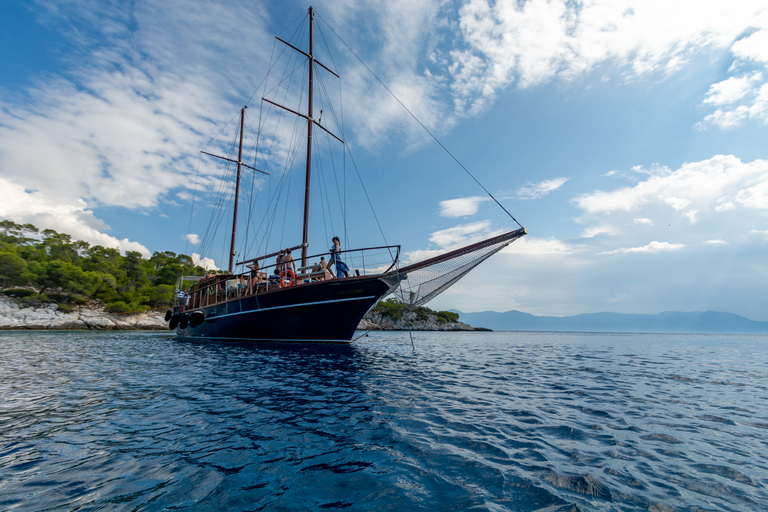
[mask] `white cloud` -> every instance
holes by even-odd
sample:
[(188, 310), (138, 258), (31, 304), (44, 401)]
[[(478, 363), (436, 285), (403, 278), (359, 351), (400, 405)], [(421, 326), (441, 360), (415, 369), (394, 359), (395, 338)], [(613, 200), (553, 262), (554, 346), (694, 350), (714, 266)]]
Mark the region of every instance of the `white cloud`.
[[(49, 30), (69, 38), (72, 48), (64, 75), (40, 77), (35, 86), (14, 97), (6, 94), (0, 102), (0, 177), (35, 192), (36, 201), (57, 215), (37, 216), (42, 228), (68, 226), (71, 234), (93, 242), (96, 235), (83, 233), (83, 218), (98, 225), (98, 207), (123, 207), (145, 215), (166, 203), (174, 204), (168, 196), (176, 189), (181, 200), (187, 200), (198, 169), (197, 152), (234, 109), (223, 94), (242, 95), (224, 83), (219, 68), (241, 66), (243, 61), (258, 62), (260, 51), (268, 58), (269, 46), (271, 40), (263, 31), (264, 14), (251, 6), (227, 5), (190, 5), (178, 2), (133, 2), (126, 4), (105, 3), (93, 0), (63, 3), (42, 2), (37, 5), (38, 20)], [(202, 190), (219, 191), (221, 183), (210, 175), (214, 166), (203, 163), (198, 180)], [(4, 215), (9, 218), (25, 218), (29, 215), (24, 203), (4, 204)], [(235, 20), (250, 27), (236, 39), (229, 36)], [(225, 75), (250, 82), (248, 72)], [(126, 246), (135, 242), (121, 241)]]
[(582, 234), (582, 238), (593, 238), (599, 235), (614, 235), (618, 233), (618, 230), (613, 226), (602, 224), (604, 225), (592, 226), (584, 230)]
[(681, 210), (685, 208), (690, 204), (689, 200), (676, 197), (668, 197), (663, 200), (675, 210)]
[(768, 31), (764, 26), (762, 30), (758, 30), (747, 36), (737, 41), (732, 45), (731, 49), (733, 53), (737, 58), (759, 62), (768, 64)]
[(440, 202), (440, 215), (444, 217), (457, 217), (468, 216), (476, 214), (481, 203), (491, 199), (487, 197), (483, 197), (473, 196), (474, 197), (469, 197), (453, 199)]
[(648, 244), (640, 247), (626, 248), (622, 248), (611, 251), (606, 251), (597, 254), (613, 254), (636, 253), (654, 253), (679, 250), (686, 246), (683, 244), (675, 244), (664, 242), (653, 241)]
[(21, 186), (7, 179), (0, 178), (0, 217), (19, 223), (30, 223), (40, 228), (45, 228), (68, 234), (75, 239), (85, 241), (92, 245), (100, 245), (104, 247), (118, 249), (122, 253), (129, 251), (136, 251), (146, 258), (151, 257), (151, 252), (143, 245), (125, 238), (121, 239), (105, 234), (103, 230), (110, 229), (103, 222), (95, 217), (85, 201), (81, 200), (70, 203), (49, 200), (45, 194), (39, 191), (29, 192)]
[(429, 241), (439, 247), (428, 249), (424, 249), (407, 252), (403, 256), (403, 263), (413, 263), (427, 259), (447, 252), (503, 233), (502, 231), (493, 229), (489, 221), (481, 221), (477, 222), (459, 225), (454, 227), (434, 232), (429, 239)]
[(516, 193), (517, 199), (538, 199), (559, 188), (568, 181), (569, 178), (561, 177), (549, 180), (545, 180), (537, 184), (530, 185), (520, 188)]
[(709, 245), (728, 245), (728, 242), (718, 239), (714, 239), (710, 240), (707, 240), (703, 242), (704, 244)]
[[(768, 222), (768, 159), (744, 162), (733, 156), (719, 155), (706, 160), (685, 163), (679, 169), (661, 173), (648, 173), (646, 179), (614, 190), (598, 191), (575, 197), (574, 202), (583, 211), (577, 222), (587, 225), (582, 237), (601, 234), (605, 236), (582, 242), (594, 246), (597, 254), (616, 254), (663, 251), (701, 244), (701, 240), (731, 240), (735, 243), (747, 243), (745, 233)], [(647, 244), (651, 228), (655, 237), (673, 238), (675, 243), (657, 241)]]
[(719, 109), (705, 117), (702, 126), (709, 124), (715, 125), (722, 129), (729, 129), (740, 125), (743, 121), (749, 117), (749, 108), (745, 106), (739, 106), (733, 110), (727, 111)]
[(532, 256), (555, 255), (568, 255), (577, 252), (577, 247), (557, 239), (553, 238), (544, 239), (527, 236), (525, 236), (503, 249), (500, 253)]
[[(210, 121), (213, 114), (197, 106), (202, 102), (215, 102), (201, 86), (205, 80), (184, 81), (172, 76), (150, 76), (135, 69), (123, 72), (99, 73), (80, 86), (66, 82), (55, 82), (31, 93), (32, 101), (24, 106), (5, 106), (5, 115), (0, 114), (0, 150), (1, 174), (23, 181), (24, 186), (68, 201), (87, 200), (89, 204), (133, 208), (155, 207), (166, 192), (194, 181), (194, 173), (197, 168), (197, 149), (203, 145), (198, 130), (206, 126), (213, 131)], [(45, 148), (45, 151), (19, 151), (19, 148)]]
[(704, 118), (699, 127), (715, 126), (724, 129), (734, 128), (749, 118), (768, 122), (768, 93), (762, 90), (768, 70), (768, 7), (761, 1), (748, 1), (726, 4), (716, 0), (666, 2), (662, 0), (639, 1), (633, 0), (596, 0), (587, 3), (562, 0), (532, 0), (528, 2), (472, 0), (461, 6), (459, 26), (464, 44), (449, 52), (451, 65), (448, 69), (458, 115), (470, 114), (487, 108), (493, 101), (498, 91), (515, 83), (522, 87), (530, 87), (558, 79), (572, 79), (609, 63), (606, 70), (624, 72), (625, 81), (649, 73), (672, 73), (684, 67), (690, 59), (703, 50), (723, 50), (729, 47), (735, 59), (730, 71), (734, 75), (711, 86), (702, 103), (717, 110)]
[[(80, 44), (84, 53), (99, 47), (86, 67), (75, 61), (71, 77), (42, 84), (22, 106), (5, 104), (0, 120), (0, 162), (6, 174), (23, 168), (23, 186), (75, 203), (82, 198), (92, 207), (154, 208), (168, 200), (169, 193), (188, 201), (197, 150), (224, 113), (234, 111), (222, 96), (217, 70), (265, 60), (273, 42), (263, 10), (232, 4), (191, 7), (181, 2), (140, 2), (116, 6), (85, 0), (60, 6), (44, 4), (51, 28), (64, 31)], [(747, 26), (761, 26), (762, 5), (743, 3), (731, 7), (715, 1), (696, 4), (599, 0), (582, 6), (564, 0), (519, 2), (473, 0), (460, 7), (458, 24), (449, 22), (452, 6), (438, 1), (414, 2), (399, 0), (382, 5), (365, 2), (323, 12), (333, 21), (353, 28), (364, 16), (381, 25), (381, 41), (370, 56), (380, 77), (429, 128), (447, 130), (458, 117), (477, 111), (476, 105), (487, 104), (497, 90), (516, 82), (528, 86), (584, 73), (609, 60), (633, 74), (673, 69), (701, 48), (732, 46), (737, 57), (762, 63), (761, 29), (734, 43)], [(387, 93), (371, 94), (374, 81), (358, 68), (349, 68), (347, 92), (367, 99), (364, 111), (349, 107), (346, 115), (366, 146), (375, 145), (378, 135), (398, 127), (412, 144), (420, 144), (425, 136), (414, 136), (414, 124)], [(557, 178), (519, 189), (518, 198), (535, 199), (561, 187), (567, 178)], [(721, 112), (718, 124), (738, 123), (742, 117), (763, 115), (757, 105), (768, 104), (768, 88), (744, 114)], [(470, 215), (479, 203), (444, 205), (444, 216)], [(731, 86), (719, 85), (708, 96), (714, 104), (734, 97)], [(235, 19), (251, 27), (237, 43), (227, 36)], [(79, 25), (99, 28), (98, 41), (83, 40)], [(453, 113), (443, 114), (441, 103), (453, 101)], [(240, 89), (254, 77), (238, 75)], [(44, 152), (17, 151), (28, 147), (46, 147)], [(347, 30), (361, 38), (369, 34)], [(441, 95), (450, 90), (450, 100)]]
[(201, 242), (200, 238), (197, 234), (193, 234), (192, 233), (184, 235), (180, 238), (187, 240), (190, 244), (196, 245), (200, 243)]
[(752, 83), (762, 79), (762, 73), (757, 73), (749, 77), (745, 76), (739, 78), (735, 77), (731, 77), (721, 82), (712, 85), (706, 95), (704, 103), (716, 106), (729, 105), (736, 102), (741, 99), (752, 90)]
[(491, 225), (489, 221), (482, 221), (460, 225), (433, 233), (430, 237), (430, 242), (448, 250), (470, 244), (476, 241), (493, 236), (500, 233), (500, 231), (491, 229)]
[[(628, 77), (653, 72), (672, 72), (682, 67), (691, 56), (705, 48), (727, 48), (749, 27), (768, 27), (765, 4), (760, 2), (742, 2), (726, 4), (717, 0), (683, 2), (617, 0), (597, 0), (587, 3), (574, 3), (563, 0), (532, 0), (527, 2), (471, 0), (460, 8), (460, 28), (467, 47), (450, 54), (455, 65), (451, 68), (455, 93), (466, 104), (486, 104), (498, 90), (517, 81), (523, 88), (561, 77), (567, 79), (587, 72), (608, 61), (625, 68)], [(764, 55), (759, 39), (764, 36), (753, 34), (733, 50), (757, 59)]]
[(214, 259), (206, 257), (201, 257), (201, 255), (197, 253), (192, 253), (191, 258), (194, 264), (203, 268), (206, 270), (220, 270), (215, 264)]
[[(762, 16), (757, 17), (752, 27), (762, 27), (732, 44), (731, 49), (735, 59), (729, 71), (740, 72), (742, 76), (733, 76), (711, 86), (704, 100), (704, 104), (719, 107), (711, 114), (707, 115), (697, 127), (702, 128), (712, 125), (725, 130), (737, 127), (747, 120), (752, 119), (768, 123), (768, 84), (765, 79), (768, 69), (768, 28), (764, 11)], [(748, 70), (754, 66), (762, 70), (752, 73)]]
[(677, 212), (692, 206), (701, 212), (714, 210), (721, 211), (732, 208), (724, 206), (729, 203), (733, 206), (762, 209), (768, 208), (768, 160), (756, 160), (746, 164), (734, 156), (718, 155), (707, 160), (685, 164), (678, 170), (665, 175), (655, 175), (630, 187), (625, 187), (609, 192), (600, 191), (575, 197), (576, 204), (588, 214), (595, 215), (621, 211), (635, 211), (647, 206), (657, 204), (665, 204), (672, 207)]
[(716, 212), (722, 212), (732, 210), (736, 207), (735, 206), (732, 201), (725, 201), (716, 206), (715, 209)]
[(768, 209), (768, 177), (764, 176), (762, 180), (753, 184), (753, 185), (742, 189), (737, 192), (735, 196), (735, 201), (745, 207), (759, 209)]

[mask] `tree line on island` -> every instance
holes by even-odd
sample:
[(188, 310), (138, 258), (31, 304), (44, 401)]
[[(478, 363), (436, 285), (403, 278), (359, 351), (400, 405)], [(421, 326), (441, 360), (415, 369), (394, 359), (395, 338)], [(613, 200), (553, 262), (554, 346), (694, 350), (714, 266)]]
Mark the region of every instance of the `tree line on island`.
[(35, 306), (55, 302), (60, 310), (68, 311), (91, 300), (98, 301), (105, 305), (105, 311), (113, 313), (138, 312), (169, 306), (173, 303), (176, 282), (181, 275), (200, 275), (206, 272), (202, 267), (195, 265), (190, 257), (167, 251), (154, 253), (148, 260), (136, 251), (127, 251), (123, 256), (117, 249), (91, 245), (51, 229), (40, 230), (31, 224), (19, 224), (4, 219), (0, 223), (0, 283), (6, 295), (16, 298), (23, 305)]
[[(20, 305), (34, 307), (55, 303), (60, 311), (69, 312), (94, 300), (109, 313), (143, 312), (152, 309), (165, 309), (173, 304), (178, 279), (183, 275), (201, 275), (215, 273), (195, 264), (190, 256), (169, 251), (155, 252), (148, 259), (136, 251), (128, 251), (123, 255), (117, 249), (91, 245), (84, 241), (72, 240), (71, 236), (51, 229), (40, 230), (32, 224), (18, 224), (8, 220), (0, 220), (0, 285), (3, 294), (16, 300)], [(393, 298), (378, 304), (373, 310), (396, 319), (402, 318), (405, 306)], [(443, 311), (437, 312), (425, 307), (419, 307), (414, 310), (418, 318), (425, 319), (431, 315), (437, 317), (438, 322), (458, 322), (458, 313)]]

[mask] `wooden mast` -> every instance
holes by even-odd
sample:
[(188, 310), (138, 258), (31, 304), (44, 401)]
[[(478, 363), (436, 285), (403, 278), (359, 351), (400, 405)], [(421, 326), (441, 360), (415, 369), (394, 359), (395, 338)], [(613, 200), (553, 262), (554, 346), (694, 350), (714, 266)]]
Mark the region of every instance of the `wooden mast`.
[(201, 153), (223, 160), (237, 164), (236, 185), (234, 203), (233, 221), (228, 271), (233, 274), (234, 264), (237, 216), (241, 175), (241, 168), (246, 167), (266, 175), (270, 174), (255, 168), (242, 162), (243, 139), (244, 133), (244, 119), (245, 109), (248, 108), (247, 105), (241, 108), (240, 130), (238, 156), (237, 160), (235, 160), (210, 153), (202, 150)]
[(247, 106), (245, 106), (241, 109), (240, 132), (237, 164), (236, 184), (234, 202), (233, 222), (232, 229), (231, 241), (228, 272), (232, 274), (234, 267), (235, 245), (236, 241), (236, 230), (238, 207), (239, 193), (241, 173), (243, 141), (244, 123), (244, 113)]
[(313, 21), (314, 15), (312, 7), (309, 7), (309, 69), (308, 78), (309, 82), (308, 91), (307, 137), (307, 146), (306, 169), (304, 207), (301, 267), (307, 266), (308, 243), (309, 207), (310, 182), (311, 170), (311, 161), (313, 118), (313, 71), (314, 65), (313, 42)]
[(276, 39), (307, 57), (309, 62), (308, 85), (308, 109), (306, 115), (279, 104), (266, 98), (262, 98), (262, 100), (301, 117), (307, 119), (307, 149), (304, 206), (301, 265), (307, 266), (309, 220), (310, 196), (311, 168), (313, 125), (316, 125), (343, 144), (345, 142), (313, 118), (313, 93), (314, 65), (317, 64), (338, 78), (340, 76), (321, 62), (315, 60), (313, 43), (314, 33), (314, 11), (311, 6), (308, 11), (309, 19), (309, 53), (304, 51), (278, 37)]

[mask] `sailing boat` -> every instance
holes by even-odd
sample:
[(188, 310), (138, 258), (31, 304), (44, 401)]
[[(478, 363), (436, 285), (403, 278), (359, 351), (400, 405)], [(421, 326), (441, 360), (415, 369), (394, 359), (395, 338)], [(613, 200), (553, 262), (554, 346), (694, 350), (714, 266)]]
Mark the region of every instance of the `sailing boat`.
[[(335, 72), (316, 60), (314, 50), (314, 10), (308, 9), (309, 47), (307, 52), (279, 38), (275, 38), (306, 59), (308, 82), (305, 114), (263, 97), (262, 102), (306, 121), (306, 161), (304, 190), (302, 242), (284, 251), (301, 250), (300, 265), (295, 268), (282, 260), (283, 251), (275, 251), (236, 262), (237, 217), (243, 167), (262, 174), (268, 173), (243, 162), (243, 136), (247, 106), (241, 109), (237, 159), (206, 152), (201, 153), (236, 165), (232, 229), (228, 273), (203, 276), (184, 276), (179, 281), (175, 306), (166, 313), (166, 320), (179, 337), (198, 339), (299, 342), (349, 343), (361, 319), (382, 298), (392, 293), (410, 309), (423, 305), (453, 284), (486, 259), (528, 232), (518, 223), (519, 228), (465, 247), (408, 266), (400, 266), (400, 245), (387, 245), (332, 252), (329, 261), (335, 263), (335, 273), (317, 260), (328, 253), (309, 255), (309, 224), (313, 139), (313, 128), (319, 128), (343, 144), (343, 140), (321, 123), (321, 116), (316, 119), (314, 109), (314, 74), (316, 66), (337, 77)], [(249, 264), (250, 271), (237, 273), (235, 267)], [(350, 263), (349, 271), (340, 264), (342, 259)], [(186, 290), (185, 281), (194, 283)]]

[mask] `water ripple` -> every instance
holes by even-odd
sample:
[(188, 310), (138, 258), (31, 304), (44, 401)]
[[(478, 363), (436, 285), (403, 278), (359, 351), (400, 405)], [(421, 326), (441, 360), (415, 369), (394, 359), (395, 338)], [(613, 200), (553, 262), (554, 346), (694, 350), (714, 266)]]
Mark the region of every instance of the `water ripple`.
[(179, 342), (164, 334), (111, 333), (1, 332), (0, 338), (0, 510), (465, 510), (562, 512), (571, 511), (735, 511), (768, 509), (768, 464), (765, 336), (616, 335), (547, 333), (417, 333), (414, 351), (407, 333), (376, 333), (351, 346), (208, 344)]

